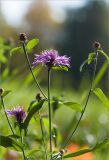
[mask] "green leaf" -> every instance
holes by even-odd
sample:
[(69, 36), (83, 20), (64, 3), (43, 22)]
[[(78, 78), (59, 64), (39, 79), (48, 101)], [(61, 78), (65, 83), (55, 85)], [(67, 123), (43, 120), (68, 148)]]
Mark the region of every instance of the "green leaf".
[(7, 96), (11, 91), (12, 90), (7, 90), (3, 91), (4, 92), (0, 95), (3, 97)]
[(93, 84), (93, 88), (95, 88), (102, 78), (105, 73), (107, 68), (108, 68), (108, 65), (107, 60), (102, 66), (96, 76)]
[(7, 58), (0, 52), (0, 62), (2, 63), (6, 63), (7, 62)]
[(26, 158), (27, 157), (34, 154), (34, 153), (39, 152), (44, 152), (44, 151), (36, 149), (32, 149), (28, 151), (25, 153)]
[(55, 66), (51, 68), (54, 70), (59, 71), (65, 70), (63, 71), (68, 71), (68, 67), (64, 66)]
[(0, 136), (0, 146), (7, 148), (10, 147), (14, 148), (16, 150), (22, 150), (23, 146), (24, 148), (23, 144), (22, 144), (19, 142), (17, 142), (11, 138), (10, 137)]
[(92, 151), (92, 149), (88, 148), (90, 149), (86, 149), (75, 152), (69, 154), (63, 157), (66, 158), (67, 158), (79, 156)]
[[(105, 140), (99, 143), (98, 143), (93, 147), (87, 148), (89, 149), (84, 149), (79, 151), (68, 154), (63, 157), (63, 158), (67, 159), (66, 158), (76, 157), (82, 155), (86, 153), (91, 152), (95, 150), (105, 146), (107, 143), (109, 146), (109, 139), (105, 139)], [(60, 159), (60, 158), (59, 157), (59, 159)]]
[(34, 114), (41, 109), (43, 104), (45, 100), (44, 99), (38, 103), (33, 103), (33, 105), (29, 111), (29, 112), (23, 124), (22, 123), (22, 128), (26, 130), (27, 130), (29, 123)]
[(87, 64), (88, 60), (87, 59), (84, 61), (83, 62), (80, 66), (80, 72), (82, 72), (84, 66)]
[(13, 48), (10, 52), (10, 56), (13, 56), (11, 55), (15, 54), (19, 52), (22, 52), (23, 51), (22, 47), (15, 47), (17, 48)]
[(96, 54), (93, 52), (91, 53), (89, 53), (88, 58), (88, 64), (92, 64), (91, 63), (93, 59)]
[(93, 90), (94, 94), (99, 98), (104, 105), (105, 107), (109, 108), (109, 101), (105, 94), (103, 92), (100, 88), (97, 88)]
[(63, 71), (61, 70), (65, 71), (68, 71), (68, 67), (66, 66), (56, 66), (52, 67), (52, 69), (58, 71)]
[(109, 64), (109, 58), (107, 54), (102, 50), (98, 50), (107, 60)]
[(39, 39), (34, 39), (30, 40), (27, 44), (27, 47), (26, 45), (27, 51), (33, 50), (32, 49), (39, 43)]
[(82, 109), (81, 105), (75, 102), (64, 102), (63, 104), (68, 107), (69, 107), (74, 110), (80, 112), (82, 112)]

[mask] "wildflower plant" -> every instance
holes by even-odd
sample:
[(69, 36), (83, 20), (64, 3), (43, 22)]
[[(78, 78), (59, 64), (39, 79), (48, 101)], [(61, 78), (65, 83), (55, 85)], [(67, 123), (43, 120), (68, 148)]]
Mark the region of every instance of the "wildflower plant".
[[(109, 63), (109, 58), (106, 53), (102, 50), (99, 42), (94, 42), (93, 47), (93, 52), (88, 54), (88, 58), (84, 61), (80, 67), (80, 71), (82, 72), (83, 68), (88, 65), (93, 65), (93, 74), (84, 106), (76, 102), (70, 101), (65, 101), (57, 97), (51, 97), (51, 72), (54, 70), (61, 70), (68, 71), (71, 67), (70, 61), (71, 57), (63, 56), (59, 55), (58, 51), (53, 49), (49, 49), (45, 50), (39, 54), (35, 54), (32, 64), (29, 59), (28, 53), (30, 53), (33, 48), (39, 43), (39, 39), (32, 39), (29, 42), (25, 33), (21, 33), (19, 37), (20, 42), (20, 46), (12, 49), (10, 52), (11, 57), (15, 53), (19, 52), (24, 53), (28, 67), (36, 85), (40, 93), (37, 93), (36, 97), (30, 103), (28, 110), (25, 112), (23, 108), (19, 106), (10, 110), (5, 107), (4, 99), (10, 91), (5, 91), (2, 89), (0, 89), (0, 94), (1, 102), (10, 130), (12, 133), (11, 135), (7, 136), (0, 135), (0, 145), (6, 148), (10, 147), (19, 152), (22, 152), (22, 159), (27, 160), (32, 160), (32, 154), (35, 153), (37, 154), (37, 150), (32, 148), (31, 151), (27, 144), (26, 137), (29, 138), (28, 132), (29, 130), (30, 120), (34, 119), (36, 123), (37, 121), (36, 113), (39, 118), (39, 121), (41, 133), (41, 142), (39, 147), (40, 155), (38, 153), (38, 159), (55, 160), (59, 159), (61, 160), (70, 158), (85, 154), (86, 153), (91, 152), (103, 146), (109, 142), (107, 138), (101, 142), (99, 142), (93, 146), (89, 148), (70, 153), (67, 153), (66, 149), (78, 128), (81, 121), (86, 110), (91, 94), (94, 93), (102, 102), (106, 107), (109, 107), (109, 103), (108, 99), (101, 89), (96, 87), (101, 77), (100, 78), (99, 73), (101, 76), (101, 69), (96, 77), (96, 73), (98, 58), (99, 54), (102, 54), (106, 59), (106, 64)], [(56, 125), (53, 124), (53, 117), (55, 112), (59, 107), (63, 105), (69, 107), (74, 110), (80, 113), (80, 117), (74, 125), (71, 132), (67, 136), (65, 140), (58, 142), (58, 136), (59, 132)], [(42, 89), (33, 71), (33, 68), (37, 68), (39, 64), (46, 67), (47, 71), (47, 96)], [(42, 107), (47, 104), (48, 106), (48, 115), (42, 115), (41, 112)], [(48, 121), (48, 133), (45, 132), (45, 128), (44, 117), (46, 117)], [(14, 128), (10, 121), (11, 115), (17, 124)], [(18, 126), (19, 131), (16, 130)], [(35, 156), (34, 159), (36, 160)]]

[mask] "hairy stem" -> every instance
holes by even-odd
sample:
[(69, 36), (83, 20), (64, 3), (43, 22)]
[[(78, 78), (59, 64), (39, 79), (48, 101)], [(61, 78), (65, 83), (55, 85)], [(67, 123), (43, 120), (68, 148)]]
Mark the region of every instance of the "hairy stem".
[(24, 51), (24, 52), (27, 62), (29, 68), (34, 80), (36, 84), (43, 96), (47, 99), (46, 95), (45, 95), (40, 86), (33, 72), (31, 64), (28, 56), (25, 43), (23, 42), (22, 46)]
[(89, 101), (90, 96), (93, 88), (93, 85), (96, 73), (97, 62), (98, 58), (98, 53), (96, 49), (95, 54), (96, 52), (96, 56), (94, 60), (94, 67), (92, 79), (89, 90), (87, 97), (86, 102), (80, 117), (74, 129), (70, 135), (67, 139), (63, 147), (64, 148), (67, 146), (73, 136), (77, 129), (79, 125), (84, 114)]
[(49, 137), (50, 147), (51, 157), (52, 159), (52, 134), (51, 121), (51, 111), (50, 98), (50, 76), (51, 70), (52, 69), (48, 68), (48, 102), (49, 116)]
[(43, 143), (45, 154), (45, 159), (47, 160), (47, 151), (45, 141), (44, 133), (43, 126), (43, 122), (42, 118), (40, 114), (40, 111), (38, 112), (40, 120), (40, 124), (42, 136)]
[(15, 135), (12, 127), (7, 114), (5, 108), (3, 97), (1, 95), (1, 101), (5, 115), (9, 126), (11, 131), (13, 135)]

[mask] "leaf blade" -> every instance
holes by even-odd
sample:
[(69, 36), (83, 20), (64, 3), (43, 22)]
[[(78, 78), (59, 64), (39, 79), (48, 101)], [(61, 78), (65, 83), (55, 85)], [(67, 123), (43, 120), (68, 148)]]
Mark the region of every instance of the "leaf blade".
[(99, 98), (106, 108), (109, 108), (109, 101), (105, 94), (103, 92), (100, 88), (97, 88), (93, 90), (94, 94)]

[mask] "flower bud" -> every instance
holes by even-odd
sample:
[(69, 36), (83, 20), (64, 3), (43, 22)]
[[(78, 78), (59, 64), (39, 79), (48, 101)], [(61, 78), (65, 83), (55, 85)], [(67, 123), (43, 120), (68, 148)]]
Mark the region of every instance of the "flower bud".
[(27, 41), (27, 37), (25, 33), (20, 33), (19, 38), (20, 41), (22, 42), (26, 42)]
[(99, 42), (95, 41), (93, 44), (93, 48), (96, 49), (100, 49), (101, 48), (101, 44)]
[(0, 88), (0, 94), (1, 96), (4, 91), (4, 89), (2, 88)]
[(38, 101), (38, 102), (42, 100), (42, 97), (40, 93), (39, 92), (36, 96), (36, 98)]

